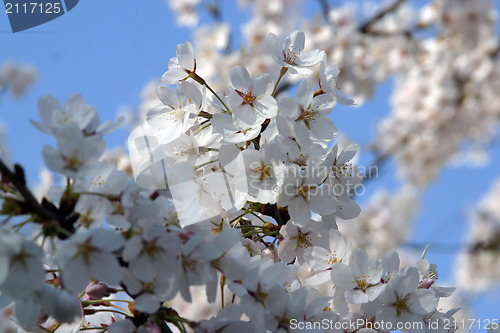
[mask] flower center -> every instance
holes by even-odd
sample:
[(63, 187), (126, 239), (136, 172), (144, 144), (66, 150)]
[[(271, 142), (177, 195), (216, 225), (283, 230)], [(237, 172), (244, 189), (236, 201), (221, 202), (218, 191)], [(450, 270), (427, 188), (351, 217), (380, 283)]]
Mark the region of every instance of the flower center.
[(410, 295), (408, 294), (403, 297), (402, 295), (399, 297), (394, 305), (397, 311), (398, 316), (409, 311), (410, 309), (411, 304), (410, 301)]
[(74, 171), (77, 171), (78, 169), (82, 164), (82, 163), (79, 158), (78, 153), (79, 152), (75, 152), (72, 157), (65, 158), (66, 164), (67, 169)]
[(367, 281), (369, 278), (369, 276), (368, 276), (363, 273), (359, 276), (355, 276), (355, 282), (357, 286), (357, 288), (363, 291), (367, 291), (366, 290), (369, 286), (368, 282)]
[(330, 255), (327, 260), (323, 261), (327, 264), (331, 265), (339, 262), (336, 252), (337, 251), (329, 251), (330, 253)]
[(352, 176), (353, 174), (353, 169), (352, 164), (344, 164), (338, 165), (334, 164), (333, 166), (332, 164), (332, 170), (336, 177), (341, 177), (339, 176), (345, 177)]
[(103, 181), (102, 175), (101, 177), (100, 175), (96, 177), (91, 180), (91, 185), (96, 188), (104, 184), (104, 179)]
[(284, 53), (285, 62), (292, 64), (295, 64), (295, 61), (297, 57), (301, 54), (302, 50), (298, 49), (294, 47), (290, 46)]
[(62, 112), (56, 114), (55, 117), (56, 118), (55, 120), (58, 125), (63, 125), (67, 123), (68, 123), (68, 121), (72, 119), (72, 114), (68, 114), (66, 111), (62, 111)]
[(306, 248), (310, 246), (312, 246), (311, 240), (309, 236), (310, 232), (304, 233), (299, 229), (298, 233), (295, 237), (291, 238), (294, 239), (296, 242), (296, 248), (302, 248), (300, 249)]
[(254, 168), (254, 173), (258, 175), (258, 180), (261, 181), (267, 178), (269, 178), (271, 177), (270, 173), (271, 169), (271, 167), (266, 165), (262, 162), (260, 162), (260, 166), (255, 169)]
[(156, 239), (152, 240), (154, 241), (148, 242), (144, 240), (143, 241), (143, 249), (141, 250), (141, 254), (145, 254), (151, 258), (156, 259), (164, 252), (162, 248), (156, 245)]
[(243, 103), (241, 104), (247, 104), (251, 106), (253, 106), (256, 96), (253, 95), (251, 91), (243, 92), (236, 90), (235, 90), (242, 98), (243, 99)]
[(77, 245), (77, 251), (74, 257), (76, 257), (81, 256), (84, 262), (88, 265), (89, 265), (89, 258), (92, 252), (96, 252), (99, 250), (91, 244), (90, 243), (90, 239), (89, 239), (85, 242)]

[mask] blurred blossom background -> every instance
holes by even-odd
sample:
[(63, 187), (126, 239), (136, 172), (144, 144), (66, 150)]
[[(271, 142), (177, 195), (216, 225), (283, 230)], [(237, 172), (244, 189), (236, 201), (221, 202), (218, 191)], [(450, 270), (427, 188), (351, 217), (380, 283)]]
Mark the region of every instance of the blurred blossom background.
[[(341, 71), (338, 88), (346, 96), (355, 100), (356, 106), (337, 105), (330, 116), (341, 131), (336, 138), (340, 146), (358, 142), (362, 151), (357, 162), (364, 171), (375, 165), (366, 176), (364, 191), (355, 198), (363, 208), (360, 217), (340, 223), (340, 230), (349, 241), (376, 257), (391, 249), (399, 249), (403, 262), (413, 262), (429, 243), (426, 259), (438, 265), (440, 284), (458, 287), (456, 295), (446, 301), (464, 307), (463, 318), (500, 319), (500, 153), (499, 134), (500, 108), (500, 78), (498, 13), (500, 2), (491, 0), (378, 1), (278, 0), (186, 0), (152, 1), (84, 0), (69, 13), (39, 27), (13, 34), (6, 15), (0, 15), (0, 148), (11, 160), (24, 166), (30, 185), (43, 197), (51, 184), (62, 181), (43, 168), (42, 148), (51, 139), (31, 126), (30, 119), (38, 119), (37, 99), (48, 93), (64, 102), (75, 91), (97, 109), (103, 120), (114, 121), (117, 115), (126, 115), (126, 125), (107, 137), (108, 146), (116, 148), (108, 152), (122, 169), (129, 170), (126, 141), (131, 129), (144, 120), (145, 114), (159, 104), (154, 92), (178, 44), (192, 41), (197, 61), (197, 73), (219, 90), (228, 83), (230, 67), (244, 63), (252, 75), (267, 71), (278, 76), (279, 67), (271, 61), (265, 42), (268, 33), (273, 32), (281, 39), (297, 28), (305, 31), (307, 49), (325, 49), (328, 65), (338, 65)], [(300, 76), (288, 75), (282, 93), (294, 96)]]

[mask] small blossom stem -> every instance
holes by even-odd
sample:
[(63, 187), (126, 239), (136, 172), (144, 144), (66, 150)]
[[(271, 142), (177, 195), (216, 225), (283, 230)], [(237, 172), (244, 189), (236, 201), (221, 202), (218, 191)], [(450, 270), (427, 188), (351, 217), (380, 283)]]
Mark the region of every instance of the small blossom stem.
[(11, 216), (7, 216), (1, 223), (0, 221), (0, 225), (4, 225), (8, 223), (9, 221), (13, 216), (14, 215), (9, 215)]
[(71, 180), (70, 178), (66, 178), (66, 185), (68, 193), (71, 194), (72, 192)]
[(85, 192), (76, 192), (73, 194), (80, 195), (93, 195), (103, 197), (111, 201), (120, 201), (120, 196), (114, 196), (102, 193), (92, 192), (87, 192), (83, 191)]
[(282, 78), (288, 70), (288, 68), (286, 67), (282, 67), (281, 71), (280, 69), (280, 74), (276, 83), (274, 87), (273, 91), (271, 95), (274, 97), (278, 86)]
[(264, 220), (254, 212), (251, 212), (252, 215), (256, 217), (264, 223), (266, 223), (266, 221)]
[[(280, 232), (278, 231), (274, 231), (269, 233), (268, 233), (261, 236), (256, 239), (255, 242), (259, 241), (268, 236), (277, 235), (276, 234)], [(275, 236), (274, 237), (277, 237), (275, 239), (278, 237)]]
[(213, 119), (213, 115), (203, 110), (198, 113), (199, 118), (200, 117), (202, 117), (206, 119), (206, 121), (211, 119), (212, 117)]
[(214, 160), (212, 160), (199, 165), (194, 167), (195, 171), (196, 170), (200, 168), (209, 164), (214, 163), (218, 161), (218, 159)]
[(242, 217), (249, 213), (253, 212), (252, 210), (251, 212), (251, 207), (250, 207), (246, 209), (243, 214), (242, 214), (231, 220), (230, 219), (230, 223), (231, 223), (237, 220), (237, 223), (232, 227), (235, 227), (239, 222)]
[(30, 222), (32, 221), (31, 217), (30, 219), (28, 219), (24, 221), (19, 223), (12, 226), (12, 228), (16, 229), (17, 232), (25, 225)]
[(230, 109), (228, 107), (213, 89), (207, 84), (205, 80), (195, 73), (193, 72), (188, 76), (190, 77), (194, 80), (202, 85), (203, 85), (219, 100), (226, 109), (227, 112), (231, 113)]
[[(262, 230), (258, 230), (256, 231), (251, 231), (244, 234), (241, 236), (245, 237), (253, 235), (262, 234), (263, 232)], [(265, 234), (264, 237), (266, 236)]]
[(102, 312), (110, 312), (118, 314), (125, 316), (131, 316), (131, 314), (120, 311), (109, 309), (91, 309), (93, 313)]
[(208, 123), (204, 125), (199, 128), (193, 132), (194, 135), (198, 134), (200, 132), (204, 129), (208, 127), (209, 126), (211, 126), (211, 123)]
[(37, 235), (33, 237), (33, 241), (34, 241), (36, 242), (39, 237), (44, 236), (45, 236), (43, 231), (40, 231)]
[(132, 313), (131, 313), (125, 309), (114, 304), (110, 304), (110, 306), (122, 311), (132, 316)]
[(63, 234), (66, 236), (71, 237), (72, 235), (73, 234), (69, 231), (59, 226), (56, 227), (56, 228), (58, 232), (58, 233)]
[(254, 225), (243, 225), (239, 226), (235, 226), (234, 228), (244, 229), (249, 228), (262, 228), (260, 229), (264, 228), (264, 226)]
[(41, 243), (41, 247), (44, 248), (45, 242), (47, 238), (47, 235), (44, 235)]

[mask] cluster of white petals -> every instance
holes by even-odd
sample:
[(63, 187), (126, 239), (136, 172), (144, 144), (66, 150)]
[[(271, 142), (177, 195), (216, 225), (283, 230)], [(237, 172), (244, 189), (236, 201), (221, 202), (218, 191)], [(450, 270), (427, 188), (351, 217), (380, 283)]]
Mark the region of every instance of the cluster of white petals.
[[(410, 241), (410, 230), (419, 204), (420, 190), (437, 178), (444, 167), (471, 145), (480, 150), (493, 141), (499, 124), (500, 72), (496, 14), (492, 0), (435, 0), (419, 8), (398, 0), (388, 6), (374, 5), (374, 12), (361, 12), (351, 4), (329, 7), (327, 1), (321, 1), (323, 13), (297, 27), (304, 0), (239, 0), (239, 4), (249, 12), (249, 21), (243, 24), (243, 47), (233, 50), (230, 26), (221, 22), (196, 30), (193, 41), (178, 45), (161, 79), (147, 85), (137, 114), (127, 114), (126, 123), (133, 128), (128, 140), (129, 156), (121, 150), (107, 151), (104, 137), (126, 121), (101, 122), (97, 110), (76, 93), (63, 104), (48, 94), (38, 101), (39, 120), (32, 120), (32, 125), (55, 140), (53, 145), (45, 145), (42, 152), (45, 165), (42, 184), (32, 192), (27, 188), (23, 167), (11, 163), (0, 135), (0, 214), (6, 218), (0, 223), (0, 332), (184, 332), (362, 332), (444, 333), (462, 330), (456, 323), (466, 319), (452, 287), (443, 287), (435, 264), (425, 259), (427, 248), (419, 259), (396, 252)], [(368, 147), (380, 163), (393, 159), (405, 186), (391, 193), (378, 191), (362, 210), (356, 202), (357, 191), (369, 177), (356, 165), (359, 145), (343, 143), (335, 124), (337, 103), (352, 108), (373, 96), (376, 86), (393, 78), (392, 112), (378, 123), (373, 145)], [(461, 292), (486, 292), (500, 282), (500, 187), (497, 183), (472, 213), (466, 249), (457, 257), (455, 281)], [(0, 90), (21, 96), (37, 75), (33, 69), (10, 64), (0, 69)], [(169, 0), (180, 25), (197, 26), (202, 0)], [(215, 2), (208, 8), (217, 20), (220, 13)], [(57, 186), (50, 171), (66, 182)]]
[[(75, 93), (63, 106), (50, 95), (39, 99), (40, 122), (32, 121), (37, 128), (56, 139), (58, 147), (44, 146), (43, 155), (49, 170), (67, 177), (66, 186), (52, 186), (40, 204), (28, 191), (20, 166), (2, 165), (2, 172), (8, 179), (3, 187), (3, 214), (32, 217), (16, 225), (4, 224), (0, 229), (0, 304), (13, 306), (13, 320), (25, 331), (73, 332), (103, 328), (110, 332), (158, 332), (176, 328), (183, 331), (188, 327), (198, 332), (289, 332), (297, 320), (325, 332), (335, 331), (335, 323), (353, 322), (357, 318), (367, 319), (357, 330), (373, 331), (367, 324), (384, 321), (398, 328), (400, 324), (437, 322), (445, 330), (439, 318), (449, 315), (437, 306), (440, 299), (451, 295), (453, 288), (436, 287), (436, 266), (423, 259), (403, 268), (396, 252), (377, 253), (372, 257), (353, 239), (354, 247), (337, 229), (337, 221), (359, 218), (360, 208), (351, 197), (363, 178), (353, 161), (359, 146), (330, 144), (338, 131), (329, 115), (337, 103), (353, 104), (335, 88), (340, 69), (327, 64), (323, 50), (304, 51), (304, 32), (295, 30), (282, 44), (271, 33), (266, 39), (272, 56), (281, 69), (276, 81), (271, 74), (250, 75), (251, 71), (239, 64), (229, 71), (231, 85), (217, 93), (198, 72), (196, 56), (190, 43), (180, 45), (163, 78), (165, 83), (175, 85), (155, 88), (159, 103), (149, 111), (143, 124), (135, 129), (129, 138), (132, 177), (116, 168), (120, 153), (104, 155), (105, 143), (103, 137), (122, 122), (101, 124), (96, 110)], [(279, 82), (287, 73), (299, 75), (300, 82), (295, 98), (278, 95)], [(206, 314), (184, 310), (201, 298), (206, 305)], [(36, 237), (19, 232), (27, 222), (33, 224)], [(315, 64), (322, 71), (319, 78), (310, 75)], [(380, 246), (381, 240), (373, 240), (366, 248)], [(326, 321), (332, 326), (318, 328), (317, 324)]]
[[(319, 68), (302, 67), (321, 58), (322, 54), (304, 50), (304, 34), (292, 34), (282, 43), (277, 36), (284, 36), (293, 29), (296, 16), (309, 5), (307, 1), (254, 0), (239, 2), (252, 16), (243, 26), (244, 48), (228, 52), (230, 31), (221, 23), (203, 30), (194, 41), (199, 50), (199, 63), (209, 64), (209, 71), (199, 70), (203, 77), (220, 89), (229, 81), (229, 71), (232, 66), (244, 64), (251, 73), (277, 73), (277, 65), (295, 72), (307, 73), (312, 71), (319, 76), (322, 90), (335, 94), (337, 102), (351, 105), (354, 101), (340, 94), (339, 90), (353, 97), (358, 105), (373, 96), (378, 84), (393, 78), (392, 112), (382, 121), (377, 124), (378, 130), (375, 139), (374, 152), (380, 156), (396, 158), (399, 176), (422, 187), (438, 177), (440, 173), (458, 154), (471, 149), (482, 152), (485, 146), (493, 140), (498, 123), (499, 83), (500, 76), (498, 55), (499, 43), (497, 36), (497, 14), (493, 0), (435, 0), (416, 8), (410, 1), (377, 2), (365, 7), (347, 3), (323, 8), (323, 18), (319, 14), (305, 22), (302, 26), (311, 48), (325, 50), (324, 64)], [(295, 84), (298, 79), (295, 75), (284, 79), (289, 84)], [(262, 54), (271, 45), (271, 55)], [(227, 50), (214, 57), (221, 48)], [(336, 64), (327, 68), (326, 64)]]

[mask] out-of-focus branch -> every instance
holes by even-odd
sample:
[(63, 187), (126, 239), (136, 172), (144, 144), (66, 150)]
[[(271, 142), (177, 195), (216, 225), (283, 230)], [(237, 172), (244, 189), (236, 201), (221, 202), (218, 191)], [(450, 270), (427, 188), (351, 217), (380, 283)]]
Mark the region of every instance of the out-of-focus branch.
[(43, 207), (39, 203), (31, 191), (27, 188), (22, 167), (16, 164), (15, 167), (15, 174), (0, 160), (0, 171), (3, 176), (7, 178), (10, 183), (14, 186), (22, 197), (32, 213), (36, 214), (42, 218), (42, 220), (57, 220), (57, 217)]
[(44, 235), (56, 236), (61, 239), (69, 237), (74, 231), (74, 224), (80, 215), (74, 212), (74, 208), (76, 204), (78, 197), (69, 195), (67, 191), (63, 194), (59, 207), (55, 206), (45, 198), (44, 198), (40, 204), (26, 185), (23, 168), (19, 165), (15, 164), (15, 172), (12, 172), (0, 159), (0, 172), (19, 193), (24, 201), (15, 199), (14, 202), (20, 208), (21, 214), (29, 214), (33, 217), (32, 222), (41, 224)]
[(318, 0), (319, 4), (321, 8), (322, 14), (326, 22), (329, 22), (329, 15), (330, 7), (327, 0)]
[(396, 10), (399, 6), (403, 4), (406, 0), (396, 0), (396, 1), (387, 7), (378, 12), (378, 13), (366, 22), (359, 27), (359, 31), (362, 33), (371, 33), (372, 26), (387, 15)]
[[(375, 159), (370, 165), (368, 169), (368, 170), (372, 170), (370, 169), (376, 166), (377, 170), (383, 166), (388, 160), (389, 159), (388, 155), (382, 154), (377, 154)], [(371, 172), (369, 172), (363, 176), (363, 182), (364, 184), (368, 181), (376, 177), (373, 176)], [(378, 171), (377, 174), (378, 176)]]
[(208, 6), (206, 7), (208, 12), (216, 22), (223, 22), (223, 18), (221, 9), (223, 0), (218, 0), (220, 1), (215, 1), (206, 5)]

